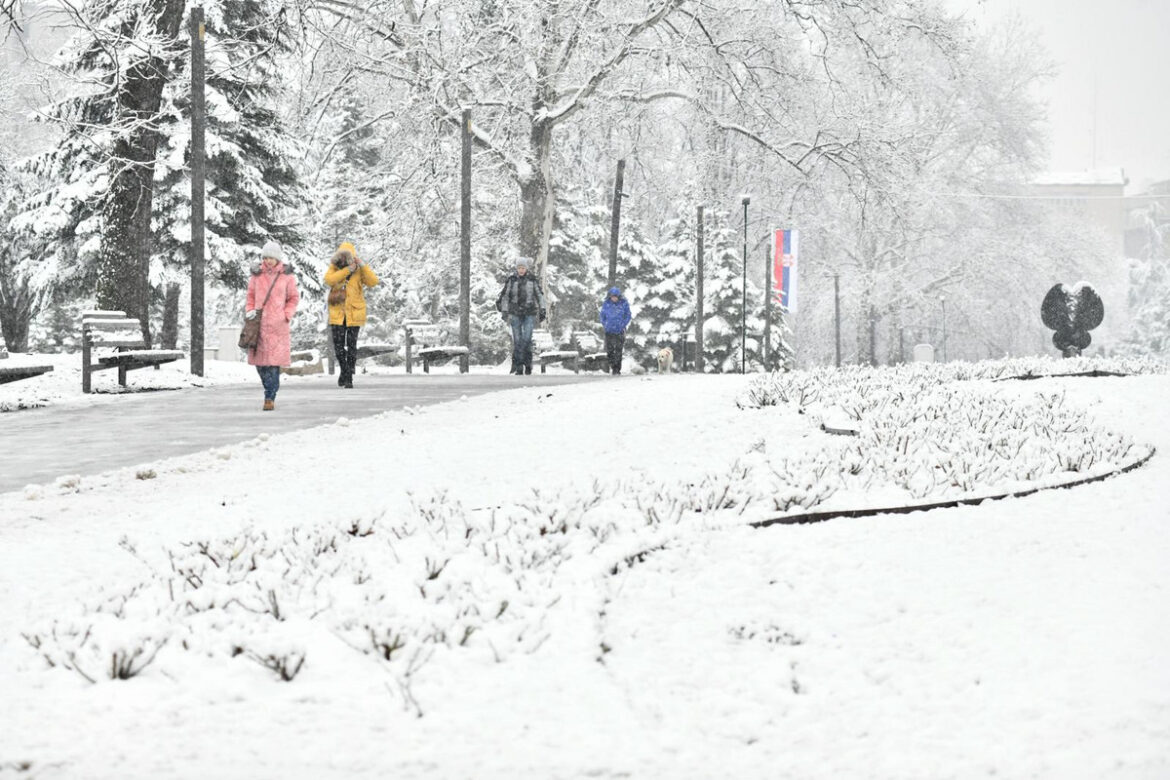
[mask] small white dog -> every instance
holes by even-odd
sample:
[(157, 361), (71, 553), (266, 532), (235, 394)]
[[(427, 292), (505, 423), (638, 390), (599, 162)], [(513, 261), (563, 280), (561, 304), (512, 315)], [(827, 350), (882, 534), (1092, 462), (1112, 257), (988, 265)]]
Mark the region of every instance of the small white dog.
[(669, 347), (662, 347), (657, 354), (658, 373), (670, 373), (672, 368), (673, 356), (673, 350)]

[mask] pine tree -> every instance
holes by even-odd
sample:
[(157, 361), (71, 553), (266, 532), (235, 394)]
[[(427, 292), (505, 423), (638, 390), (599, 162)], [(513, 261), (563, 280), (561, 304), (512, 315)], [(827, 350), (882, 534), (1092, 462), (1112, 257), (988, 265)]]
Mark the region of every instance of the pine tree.
[(608, 247), (608, 214), (603, 206), (583, 207), (584, 195), (579, 192), (571, 192), (558, 204), (551, 236), (547, 268), (549, 292), (555, 304), (550, 307), (550, 320), (557, 329), (564, 332), (594, 328), (597, 324), (608, 268), (602, 247)]
[(664, 227), (664, 237), (656, 247), (653, 262), (643, 269), (639, 287), (639, 314), (632, 326), (636, 339), (649, 355), (661, 346), (669, 346), (681, 355), (683, 335), (693, 333), (695, 310), (695, 231), (693, 223), (693, 209), (684, 207), (678, 216), (667, 221)]
[[(122, 308), (143, 319), (149, 306), (149, 286), (186, 267), (189, 243), (189, 63), (185, 3), (180, 0), (97, 0), (78, 12), (79, 31), (57, 55), (63, 69), (79, 83), (99, 86), (62, 99), (51, 107), (48, 115), (65, 129), (63, 141), (55, 148), (30, 160), (26, 169), (53, 185), (25, 203), (20, 221), (45, 239), (47, 272), (37, 277), (42, 295), (64, 287), (98, 292), (98, 306)], [(210, 279), (238, 287), (246, 281), (245, 267), (270, 236), (293, 249), (301, 235), (288, 221), (288, 209), (301, 199), (289, 160), (296, 146), (281, 127), (275, 110), (279, 81), (274, 58), (289, 47), (290, 36), (280, 4), (274, 0), (213, 0), (205, 4), (207, 35), (207, 232)]]

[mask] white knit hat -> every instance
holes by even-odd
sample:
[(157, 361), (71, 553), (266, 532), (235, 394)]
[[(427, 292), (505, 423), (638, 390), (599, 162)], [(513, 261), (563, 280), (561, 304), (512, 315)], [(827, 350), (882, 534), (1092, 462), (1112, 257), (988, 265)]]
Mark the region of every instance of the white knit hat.
[(283, 254), (282, 249), (279, 243), (273, 240), (269, 240), (264, 245), (261, 252), (261, 258), (272, 258), (283, 262)]

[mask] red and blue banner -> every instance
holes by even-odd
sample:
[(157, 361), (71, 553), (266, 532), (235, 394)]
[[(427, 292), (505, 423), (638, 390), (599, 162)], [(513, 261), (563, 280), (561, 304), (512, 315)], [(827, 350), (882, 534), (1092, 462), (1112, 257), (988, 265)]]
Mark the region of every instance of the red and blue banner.
[(779, 304), (789, 313), (796, 313), (797, 276), (799, 241), (797, 230), (775, 229), (774, 234), (773, 261), (773, 275), (774, 293)]

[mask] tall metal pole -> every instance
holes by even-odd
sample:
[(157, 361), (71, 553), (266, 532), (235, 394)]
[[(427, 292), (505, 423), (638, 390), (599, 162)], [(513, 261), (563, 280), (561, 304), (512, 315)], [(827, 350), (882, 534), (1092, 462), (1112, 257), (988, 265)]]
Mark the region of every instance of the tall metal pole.
[(619, 240), (621, 202), (623, 195), (623, 190), (625, 159), (618, 159), (612, 210), (610, 253), (609, 262), (607, 289), (613, 287), (616, 283), (617, 264)]
[[(461, 187), (460, 281), (460, 345), (470, 348), (470, 308), (471, 244), (471, 151), (472, 147), (471, 126), (471, 111), (465, 108), (462, 113)], [(460, 373), (467, 373), (469, 369), (469, 353), (460, 358)]]
[(940, 296), (940, 301), (942, 309), (942, 358), (943, 362), (947, 362), (947, 342), (946, 321), (945, 296)]
[(765, 371), (769, 370), (771, 318), (771, 306), (773, 290), (772, 265), (772, 245), (770, 240), (766, 247), (766, 257), (763, 288), (765, 292), (764, 323), (764, 335), (763, 358)]
[(695, 337), (696, 350), (695, 359), (695, 369), (697, 373), (704, 373), (704, 353), (703, 328), (705, 318), (704, 309), (704, 206), (698, 205), (697, 210), (696, 226), (697, 236), (696, 263), (696, 304)]
[(741, 374), (746, 373), (746, 289), (748, 240), (747, 236), (748, 222), (748, 206), (750, 202), (750, 197), (745, 195), (742, 199), (743, 211), (743, 246), (742, 277), (741, 328)]
[(204, 218), (205, 180), (205, 114), (204, 9), (200, 3), (192, 8), (190, 20), (191, 48), (191, 129), (190, 152), (191, 178), (191, 246), (190, 250), (191, 280), (190, 304), (191, 308), (190, 370), (196, 376), (204, 376), (204, 296), (205, 274)]
[(840, 311), (839, 288), (839, 273), (834, 273), (834, 294), (835, 332), (835, 341), (836, 363), (837, 368), (841, 366), (841, 322)]

